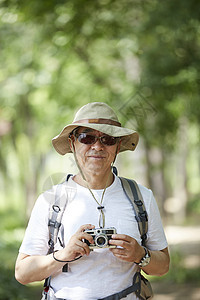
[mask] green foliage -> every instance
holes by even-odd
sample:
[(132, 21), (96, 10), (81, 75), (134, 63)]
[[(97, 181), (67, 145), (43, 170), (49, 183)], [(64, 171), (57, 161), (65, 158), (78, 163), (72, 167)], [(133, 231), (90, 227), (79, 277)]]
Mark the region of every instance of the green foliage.
[(185, 0), (180, 3), (176, 3), (172, 0), (163, 2), (159, 1), (147, 1), (144, 6), (145, 12), (145, 20), (141, 22), (137, 28), (138, 41), (139, 49), (143, 49), (139, 55), (141, 68), (140, 83), (139, 88), (144, 95), (146, 89), (148, 102), (151, 103), (157, 113), (149, 116), (144, 122), (143, 127), (141, 132), (150, 143), (158, 146), (165, 145), (166, 154), (174, 150), (177, 146), (178, 136), (181, 119), (186, 118), (191, 121), (199, 123), (200, 110), (198, 98), (199, 90), (199, 79), (200, 58), (198, 49), (199, 47), (199, 19), (196, 12), (200, 10), (200, 5), (193, 1), (189, 2)]
[[(137, 130), (144, 139), (147, 159), (152, 147), (157, 147), (163, 155), (162, 161), (157, 165), (149, 164), (147, 168), (153, 178), (153, 170), (163, 170), (163, 182), (171, 180), (172, 190), (177, 182), (174, 173), (174, 161), (178, 159), (179, 138), (181, 124), (186, 120), (188, 137), (185, 133), (185, 143), (189, 150), (189, 161), (187, 157), (187, 173), (191, 194), (195, 196), (188, 206), (190, 211), (199, 211), (199, 190), (199, 170), (196, 162), (199, 158), (199, 128), (200, 118), (199, 93), (200, 51), (199, 26), (200, 2), (193, 0), (172, 1), (110, 0), (49, 1), (2, 0), (0, 11), (0, 34), (1, 38), (0, 73), (0, 183), (1, 192), (0, 206), (3, 210), (0, 214), (1, 221), (0, 226), (1, 231), (0, 252), (5, 264), (0, 263), (0, 299), (4, 300), (8, 299), (12, 300), (39, 299), (39, 292), (33, 287), (23, 287), (14, 280), (14, 263), (26, 223), (24, 206), (30, 209), (38, 193), (41, 177), (45, 172), (47, 159), (55, 166), (54, 157), (51, 150), (51, 138), (57, 134), (65, 124), (72, 121), (72, 116), (77, 108), (91, 101), (104, 101), (114, 107), (122, 123)], [(199, 280), (199, 269), (193, 271), (182, 267), (182, 257), (178, 254), (173, 254), (170, 272), (164, 278), (178, 282)], [(170, 159), (176, 156), (170, 165)]]
[[(111, 0), (47, 1), (2, 0), (0, 11), (0, 34), (1, 38), (0, 73), (0, 144), (0, 185), (2, 189), (1, 206), (9, 206), (12, 201), (17, 205), (25, 205), (29, 213), (36, 196), (39, 192), (39, 184), (42, 176), (47, 168), (47, 161), (54, 160), (51, 148), (51, 138), (58, 134), (64, 125), (72, 121), (72, 116), (77, 108), (91, 101), (104, 101), (114, 107), (122, 123), (137, 130), (144, 139), (145, 157), (148, 163), (146, 177), (153, 177), (155, 168), (162, 173), (163, 186), (172, 186), (171, 190), (162, 192), (165, 198), (172, 195), (176, 187), (171, 175), (176, 167), (170, 160), (173, 155), (179, 156), (180, 132), (183, 121), (188, 124), (187, 131), (191, 134), (191, 124), (195, 127), (197, 134), (191, 146), (190, 136), (185, 141), (194, 162), (188, 164), (186, 179), (192, 175), (197, 155), (193, 156), (193, 150), (198, 153), (200, 113), (199, 102), (199, 73), (200, 69), (199, 38), (199, 19), (200, 3), (194, 0), (172, 1)], [(161, 160), (157, 167), (151, 160), (151, 151), (154, 147), (160, 150)], [(192, 181), (199, 177), (199, 170), (195, 169)], [(8, 187), (11, 181), (13, 185), (12, 192)], [(190, 184), (187, 188), (194, 192)], [(150, 185), (152, 180), (148, 179)]]
[(8, 208), (0, 210), (0, 215), (1, 223), (0, 228), (1, 232), (3, 232), (7, 230), (9, 231), (13, 230), (17, 228), (24, 228), (24, 227), (26, 224), (26, 222), (23, 215), (23, 211), (19, 211), (21, 210), (18, 208), (8, 207)]
[(196, 283), (200, 282), (200, 269), (199, 267), (195, 269), (191, 269), (184, 267), (184, 263), (183, 256), (179, 253), (181, 252), (174, 252), (173, 254), (172, 252), (171, 259), (170, 270), (168, 274), (166, 276), (167, 280), (178, 283), (191, 282), (196, 282)]
[(0, 300), (24, 300), (33, 299), (31, 300), (39, 299), (42, 291), (42, 286), (32, 286), (34, 285), (27, 286), (23, 286), (16, 281), (14, 275), (14, 268), (15, 262), (18, 252), (19, 247), (24, 233), (25, 222), (24, 217), (20, 210), (21, 209), (15, 210), (11, 208), (8, 210), (1, 210), (0, 215), (1, 220), (0, 227), (1, 236), (0, 243), (0, 254), (1, 258), (0, 267)]
[(188, 202), (188, 208), (187, 206), (188, 212), (196, 213), (194, 214), (200, 215), (200, 195), (197, 194), (195, 197)]
[(163, 281), (169, 284), (170, 283), (182, 284), (187, 283), (200, 283), (200, 267), (194, 268), (186, 268), (184, 265), (184, 259), (183, 255), (180, 252), (176, 251), (171, 253), (170, 257), (171, 259), (169, 272), (165, 275), (161, 277), (154, 276), (150, 276), (144, 275), (151, 281)]
[(0, 267), (0, 283), (1, 281), (0, 290), (0, 299), (3, 300), (26, 300), (33, 299), (31, 300), (40, 299), (41, 295), (41, 290), (43, 289), (36, 287), (26, 287), (21, 285), (16, 281), (14, 277), (14, 272), (12, 268), (12, 270), (8, 269), (1, 262)]

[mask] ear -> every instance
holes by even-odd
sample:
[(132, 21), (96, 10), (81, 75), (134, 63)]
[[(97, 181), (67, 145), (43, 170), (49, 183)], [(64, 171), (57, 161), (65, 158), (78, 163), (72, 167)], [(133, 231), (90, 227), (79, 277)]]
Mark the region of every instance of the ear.
[(117, 146), (117, 152), (116, 153), (118, 154), (120, 150), (121, 142), (121, 138)]
[(70, 146), (71, 152), (73, 150), (72, 147), (73, 142), (74, 144), (74, 137), (72, 134), (69, 138), (68, 136), (68, 141)]

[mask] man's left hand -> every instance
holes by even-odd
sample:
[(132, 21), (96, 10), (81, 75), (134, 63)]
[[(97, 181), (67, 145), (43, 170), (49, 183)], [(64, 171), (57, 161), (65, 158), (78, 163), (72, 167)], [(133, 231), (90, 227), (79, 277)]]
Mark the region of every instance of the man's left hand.
[(145, 254), (145, 252), (144, 248), (140, 245), (138, 243), (135, 239), (127, 235), (123, 234), (114, 234), (109, 242), (110, 245), (114, 245), (118, 247), (116, 248), (110, 248), (110, 250), (113, 254), (113, 255), (122, 260), (130, 262), (134, 262), (139, 263), (142, 258)]

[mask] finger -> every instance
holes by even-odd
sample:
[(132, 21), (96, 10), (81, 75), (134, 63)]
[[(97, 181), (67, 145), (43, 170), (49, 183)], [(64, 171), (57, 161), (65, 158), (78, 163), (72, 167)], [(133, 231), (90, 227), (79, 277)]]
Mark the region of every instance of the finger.
[(95, 243), (94, 242), (92, 235), (89, 234), (85, 232), (86, 233), (84, 233), (81, 235), (82, 239), (88, 240), (87, 241), (91, 244)]
[(113, 254), (125, 256), (126, 254), (125, 250), (120, 248), (113, 248), (115, 249), (111, 248), (110, 249), (113, 253)]
[(96, 227), (94, 225), (90, 224), (85, 224), (83, 225), (78, 229), (76, 233), (84, 232), (86, 229), (93, 229)]
[(90, 250), (87, 244), (82, 242), (78, 240), (77, 240), (76, 244), (75, 251), (78, 252), (83, 256), (83, 255), (87, 255), (87, 257), (90, 253)]
[(86, 255), (85, 249), (81, 246), (76, 245), (74, 249), (74, 255), (75, 257), (82, 256)]
[(82, 245), (84, 249), (86, 255), (88, 256), (90, 253), (90, 249), (88, 245), (89, 244), (83, 243), (83, 245)]
[(110, 248), (109, 250), (113, 253), (114, 256), (120, 259), (125, 261), (129, 261), (129, 258), (124, 250), (120, 251), (119, 250), (121, 249), (114, 249)]
[(76, 233), (74, 236), (75, 240), (77, 239), (81, 241), (87, 240), (88, 241), (90, 242), (88, 243), (94, 243), (94, 241), (92, 235), (91, 235), (86, 232), (79, 232), (80, 233)]
[(126, 249), (130, 249), (131, 246), (130, 243), (127, 242), (123, 240), (115, 240), (111, 239), (110, 241), (109, 239), (109, 244), (112, 245), (116, 245), (114, 246), (121, 247)]
[(128, 242), (132, 242), (131, 241), (133, 238), (127, 235), (123, 234), (113, 234), (112, 237), (113, 240), (123, 240)]
[(78, 245), (78, 246), (83, 248), (85, 253), (83, 254), (89, 255), (90, 253), (90, 249), (87, 243), (79, 240), (76, 241), (76, 245)]

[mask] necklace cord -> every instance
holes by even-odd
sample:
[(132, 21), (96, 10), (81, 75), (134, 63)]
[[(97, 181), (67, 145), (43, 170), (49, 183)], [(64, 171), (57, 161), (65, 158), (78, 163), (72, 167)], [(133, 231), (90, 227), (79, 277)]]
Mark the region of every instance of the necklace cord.
[[(83, 172), (78, 162), (78, 160), (75, 151), (74, 145), (72, 140), (70, 137), (71, 142), (72, 150), (77, 166), (83, 179), (86, 183), (87, 187), (89, 190), (92, 196), (98, 205), (97, 209), (100, 211), (99, 222), (99, 228), (104, 228), (105, 226), (105, 215), (103, 210), (104, 208), (104, 206), (102, 206), (104, 195), (107, 187), (108, 179), (109, 181), (109, 177), (110, 173), (108, 176), (105, 187), (102, 194), (100, 202), (98, 201), (94, 195), (94, 194), (90, 188)], [(111, 169), (114, 163), (115, 159), (114, 160), (111, 165)], [(116, 150), (115, 158), (116, 158), (117, 152)]]

